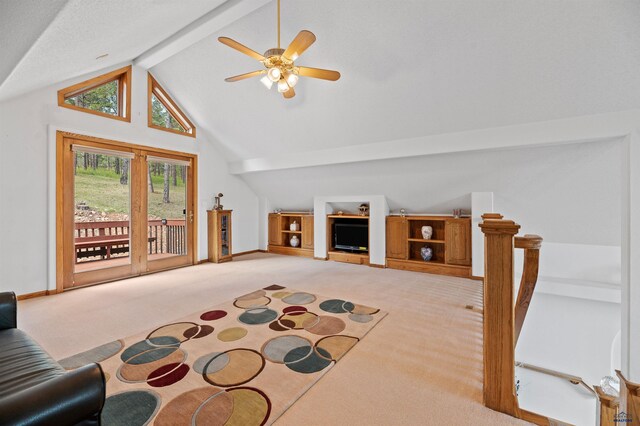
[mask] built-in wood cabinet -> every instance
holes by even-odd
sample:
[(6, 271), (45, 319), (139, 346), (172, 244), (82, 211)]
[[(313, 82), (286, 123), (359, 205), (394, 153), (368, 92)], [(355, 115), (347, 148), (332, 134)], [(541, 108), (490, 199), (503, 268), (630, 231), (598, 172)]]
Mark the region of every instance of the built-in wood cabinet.
[(232, 227), (231, 218), (232, 210), (208, 210), (208, 259), (210, 262), (219, 263), (232, 260), (232, 252), (231, 236)]
[[(388, 216), (386, 222), (386, 247), (387, 267), (391, 268), (465, 277), (471, 277), (471, 218), (455, 218), (447, 216)], [(432, 258), (428, 261), (423, 260), (421, 253), (422, 247), (429, 247), (432, 251)], [(430, 238), (425, 239), (422, 233), (423, 226), (429, 226), (433, 229)]]
[[(313, 214), (299, 213), (271, 213), (268, 218), (268, 242), (269, 240), (268, 252), (273, 253), (309, 257), (313, 257), (313, 249), (314, 233), (313, 228), (314, 222), (314, 218)], [(292, 238), (295, 236), (298, 241), (297, 246), (292, 244)], [(295, 226), (291, 226), (295, 223)]]
[(360, 252), (346, 251), (335, 247), (334, 235), (335, 225), (347, 223), (362, 225), (366, 224), (368, 233), (369, 216), (342, 214), (329, 214), (327, 217), (327, 248), (328, 246), (327, 260), (348, 263), (364, 265), (370, 265), (370, 258), (368, 250), (368, 242), (366, 252)]

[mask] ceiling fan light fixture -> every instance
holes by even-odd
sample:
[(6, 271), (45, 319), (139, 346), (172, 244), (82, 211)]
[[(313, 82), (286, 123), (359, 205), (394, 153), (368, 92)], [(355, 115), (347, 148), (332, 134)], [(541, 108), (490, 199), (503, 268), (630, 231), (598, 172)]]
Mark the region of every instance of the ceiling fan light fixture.
[(263, 76), (260, 80), (265, 86), (267, 89), (271, 89), (274, 83), (268, 76)]
[(283, 93), (287, 92), (290, 88), (290, 87), (284, 79), (281, 79), (278, 83), (278, 92)]
[(281, 69), (277, 67), (273, 67), (268, 69), (267, 75), (270, 81), (274, 82), (274, 83), (279, 81), (282, 75)]
[(298, 66), (294, 63), (316, 40), (316, 36), (308, 30), (301, 30), (285, 49), (281, 48), (280, 37), (280, 0), (277, 0), (277, 47), (268, 49), (263, 55), (228, 37), (218, 37), (219, 42), (244, 54), (260, 62), (264, 69), (226, 78), (226, 82), (234, 82), (261, 75), (261, 82), (269, 89), (276, 83), (278, 92), (282, 94), (285, 99), (290, 99), (296, 96), (295, 87), (300, 77), (307, 77), (331, 81), (337, 81), (340, 77), (340, 72), (324, 69)]
[(290, 72), (286, 74), (285, 77), (287, 83), (290, 87), (294, 87), (297, 83), (299, 78), (298, 77), (297, 75), (292, 72)]

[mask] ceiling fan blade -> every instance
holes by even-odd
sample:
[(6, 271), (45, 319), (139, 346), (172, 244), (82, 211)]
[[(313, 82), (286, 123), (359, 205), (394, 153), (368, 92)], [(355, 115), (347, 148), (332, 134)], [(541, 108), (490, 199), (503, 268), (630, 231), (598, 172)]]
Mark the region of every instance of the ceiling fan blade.
[(234, 40), (227, 37), (219, 37), (218, 40), (222, 43), (230, 47), (256, 59), (259, 61), (264, 61), (265, 57), (262, 55), (249, 48)]
[(326, 80), (335, 81), (339, 79), (341, 75), (337, 71), (306, 67), (299, 66), (301, 67), (297, 67), (299, 76), (301, 76), (322, 79)]
[(315, 35), (311, 32), (306, 30), (301, 30), (295, 38), (290, 44), (284, 52), (282, 56), (294, 62), (309, 46), (314, 43), (316, 39)]
[(266, 70), (258, 70), (260, 71), (255, 71), (235, 76), (226, 78), (225, 81), (228, 82), (234, 82), (261, 75), (266, 73)]
[(289, 87), (291, 88), (287, 91), (283, 93), (284, 98), (289, 99), (294, 97), (295, 96), (295, 92), (293, 87)]

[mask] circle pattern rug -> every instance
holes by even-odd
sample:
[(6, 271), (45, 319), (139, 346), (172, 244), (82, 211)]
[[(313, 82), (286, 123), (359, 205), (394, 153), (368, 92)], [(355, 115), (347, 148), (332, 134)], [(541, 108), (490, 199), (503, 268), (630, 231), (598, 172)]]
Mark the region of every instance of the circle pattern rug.
[(102, 425), (172, 425), (177, 424), (258, 426), (272, 423), (326, 373), (387, 314), (376, 308), (340, 298), (330, 298), (273, 284), (267, 284), (262, 288), (237, 297), (229, 302), (200, 311), (181, 319), (168, 321), (163, 325), (135, 336), (111, 342), (59, 361), (66, 369), (71, 370), (90, 362), (100, 362), (107, 378), (107, 396), (102, 415)]

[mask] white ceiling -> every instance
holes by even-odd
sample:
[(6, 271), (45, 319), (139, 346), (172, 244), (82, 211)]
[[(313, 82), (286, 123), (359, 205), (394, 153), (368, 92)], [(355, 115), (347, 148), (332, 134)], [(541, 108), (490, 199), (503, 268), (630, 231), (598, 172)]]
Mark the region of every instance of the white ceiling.
[(340, 70), (342, 77), (337, 83), (302, 78), (296, 89), (298, 95), (290, 102), (265, 89), (256, 79), (229, 84), (223, 78), (261, 68), (261, 64), (215, 41), (222, 34), (261, 52), (275, 45), (275, 2), (268, 4), (151, 69), (213, 138), (229, 161), (414, 137), (638, 108), (640, 98), (640, 2), (633, 0), (594, 1), (518, 0), (459, 0), (437, 1), (324, 0), (282, 0), (283, 45), (302, 29), (314, 31), (318, 41), (297, 61), (301, 65)]
[[(178, 31), (204, 14), (222, 4), (225, 0), (68, 0), (0, 0), (0, 53), (2, 57), (0, 68), (0, 99), (6, 99), (21, 93), (127, 61), (131, 60)], [(95, 58), (106, 53), (108, 57), (101, 59)]]

